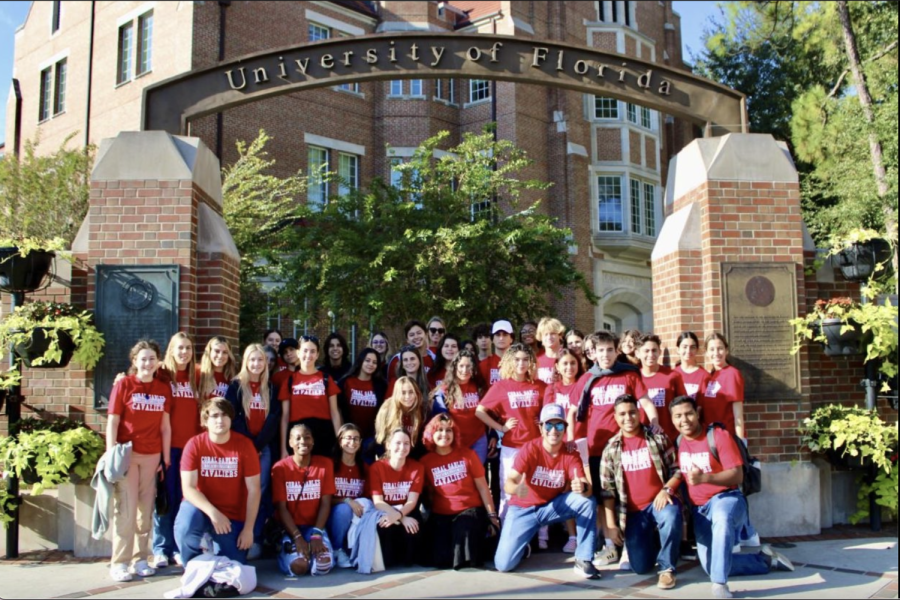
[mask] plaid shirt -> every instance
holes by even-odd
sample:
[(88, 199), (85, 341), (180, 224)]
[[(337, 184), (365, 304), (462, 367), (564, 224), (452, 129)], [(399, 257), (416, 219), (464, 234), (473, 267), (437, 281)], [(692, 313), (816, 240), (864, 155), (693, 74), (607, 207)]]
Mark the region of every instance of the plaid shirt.
[[(601, 498), (606, 499), (618, 499), (618, 505), (620, 528), (624, 530), (626, 521), (628, 501), (624, 470), (622, 466), (623, 437), (621, 432), (612, 438), (603, 452), (600, 470), (601, 484)], [(675, 469), (675, 453), (674, 446), (670, 445), (668, 438), (663, 434), (654, 435), (648, 428), (642, 427), (652, 462), (664, 486)]]

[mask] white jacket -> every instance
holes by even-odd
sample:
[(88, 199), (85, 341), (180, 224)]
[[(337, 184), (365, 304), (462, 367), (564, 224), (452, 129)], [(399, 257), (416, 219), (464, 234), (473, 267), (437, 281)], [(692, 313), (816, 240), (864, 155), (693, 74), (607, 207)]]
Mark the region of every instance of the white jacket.
[(132, 443), (128, 442), (124, 444), (118, 444), (104, 454), (98, 462), (90, 485), (95, 491), (95, 498), (92, 515), (92, 537), (96, 540), (102, 539), (109, 526), (110, 504), (114, 494), (114, 487), (117, 482), (124, 480), (129, 468), (132, 450)]
[(237, 561), (233, 561), (223, 556), (217, 556), (209, 554), (201, 554), (188, 562), (185, 566), (185, 572), (181, 579), (181, 588), (164, 593), (165, 598), (192, 598), (197, 590), (209, 581), (228, 584), (234, 586), (242, 596), (253, 591), (257, 584), (257, 580), (255, 567), (244, 565)]

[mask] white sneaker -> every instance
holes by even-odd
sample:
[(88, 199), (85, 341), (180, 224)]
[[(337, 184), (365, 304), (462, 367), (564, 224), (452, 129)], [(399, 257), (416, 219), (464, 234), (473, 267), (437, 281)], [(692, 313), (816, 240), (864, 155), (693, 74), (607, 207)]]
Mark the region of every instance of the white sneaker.
[(616, 548), (614, 547), (605, 547), (595, 553), (592, 561), (593, 565), (597, 568), (615, 563), (618, 559), (618, 554)]
[(784, 555), (776, 551), (770, 546), (767, 544), (762, 546), (761, 553), (767, 556), (771, 559), (771, 569), (776, 570), (792, 572), (795, 570), (793, 563)]
[(174, 561), (176, 565), (183, 567), (184, 563), (182, 557), (180, 553), (176, 552), (173, 556)]
[(152, 576), (156, 574), (156, 570), (148, 565), (147, 561), (141, 560), (133, 564), (129, 569), (129, 573), (143, 577), (148, 577)]
[(257, 543), (253, 543), (248, 551), (247, 560), (250, 561), (256, 560), (260, 558), (262, 554), (262, 549), (261, 545)]
[(758, 547), (762, 546), (760, 537), (758, 533), (755, 533), (752, 537), (745, 541), (741, 542), (742, 547)]
[(167, 567), (169, 564), (168, 558), (165, 555), (161, 554), (152, 556), (150, 563), (151, 568), (160, 569)]
[(741, 553), (742, 547), (742, 543), (738, 542), (733, 547), (732, 552), (733, 554), (737, 554)]
[(712, 594), (714, 598), (725, 599), (729, 599), (734, 597), (729, 588), (727, 584), (717, 584), (713, 583), (712, 586)]
[(334, 556), (337, 567), (344, 569), (353, 568), (353, 564), (350, 558), (344, 549), (340, 549), (335, 552)]
[(630, 562), (628, 557), (627, 548), (623, 548), (621, 558), (619, 564), (619, 571), (632, 571), (631, 567)]
[(577, 537), (569, 537), (568, 540), (562, 549), (562, 552), (572, 554), (576, 553), (577, 547)]
[(129, 571), (128, 565), (121, 563), (117, 563), (110, 566), (110, 578), (117, 582), (128, 582), (132, 580), (132, 575)]

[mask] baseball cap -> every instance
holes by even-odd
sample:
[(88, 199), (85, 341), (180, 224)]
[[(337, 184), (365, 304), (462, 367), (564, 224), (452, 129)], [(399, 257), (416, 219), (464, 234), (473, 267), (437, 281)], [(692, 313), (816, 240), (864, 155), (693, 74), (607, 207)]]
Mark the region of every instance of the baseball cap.
[(514, 331), (512, 324), (507, 320), (498, 320), (493, 323), (491, 335), (493, 335), (500, 331), (504, 331), (512, 335)]
[(554, 420), (560, 420), (565, 421), (566, 419), (565, 409), (560, 404), (547, 404), (542, 409), (540, 415), (540, 422), (543, 423)]
[(279, 356), (283, 356), (286, 349), (289, 348), (299, 349), (299, 343), (297, 339), (293, 338), (284, 338), (280, 343), (278, 348), (278, 352)]

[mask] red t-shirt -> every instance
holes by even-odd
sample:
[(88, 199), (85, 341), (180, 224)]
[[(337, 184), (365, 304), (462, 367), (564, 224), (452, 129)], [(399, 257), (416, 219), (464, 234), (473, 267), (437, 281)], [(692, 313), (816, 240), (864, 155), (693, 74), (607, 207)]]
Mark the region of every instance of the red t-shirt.
[(441, 386), (446, 376), (446, 368), (443, 368), (438, 371), (433, 369), (428, 372), (427, 377), (432, 389), (436, 389)]
[(118, 443), (132, 442), (133, 451), (140, 454), (160, 454), (162, 450), (162, 437), (160, 429), (164, 413), (171, 413), (173, 402), (170, 385), (155, 379), (147, 383), (142, 382), (135, 376), (127, 376), (115, 385), (110, 395), (108, 414), (121, 416), (116, 438)]
[(468, 383), (459, 385), (463, 403), (458, 403), (448, 410), (460, 431), (460, 447), (469, 448), (486, 433), (486, 426), (475, 414), (480, 401), (477, 385), (470, 380)]
[[(684, 436), (678, 447), (679, 457), (679, 467), (686, 481), (686, 474), (696, 467), (704, 473), (715, 474), (742, 466), (743, 462), (739, 450), (731, 436), (727, 431), (718, 428), (714, 431), (719, 460), (715, 460), (710, 453), (706, 430), (704, 429), (699, 440), (692, 440)], [(732, 488), (710, 484), (702, 484), (694, 486), (688, 485), (688, 489), (691, 500), (697, 506), (703, 506), (715, 495)]]
[(442, 515), (456, 515), (468, 509), (484, 506), (475, 484), (476, 479), (485, 477), (485, 471), (476, 454), (470, 448), (458, 448), (443, 456), (433, 451), (424, 456), (421, 461), (429, 488), (433, 493), (433, 512)]
[(216, 385), (210, 393), (208, 397), (224, 397), (227, 391), (230, 382), (225, 377), (224, 373), (214, 372), (214, 378)]
[(359, 428), (363, 439), (375, 437), (375, 422), (379, 408), (379, 401), (374, 390), (373, 381), (363, 381), (352, 376), (344, 382), (343, 394), (348, 410), (349, 421)]
[(424, 482), (424, 470), (420, 462), (407, 458), (403, 467), (400, 471), (395, 471), (391, 466), (388, 459), (379, 460), (371, 466), (369, 472), (369, 484), (372, 495), (381, 495), (386, 503), (392, 506), (401, 506), (407, 503), (411, 492), (421, 494)]
[(500, 371), (499, 366), (502, 358), (496, 354), (491, 354), (489, 357), (479, 362), (478, 367), (483, 380), (489, 389), (491, 387), (500, 380)]
[[(619, 429), (614, 416), (614, 403), (617, 397), (624, 394), (630, 394), (639, 400), (645, 393), (638, 372), (628, 371), (598, 378), (591, 387), (591, 403), (587, 415), (589, 456), (600, 457), (603, 451), (611, 438), (618, 433)], [(586, 374), (579, 380), (580, 384), (575, 388), (579, 391), (575, 396), (577, 403), (581, 400), (583, 388), (591, 374)]]
[[(568, 416), (569, 409), (580, 401), (580, 397), (575, 395), (579, 384), (576, 382), (567, 386), (563, 385), (562, 382), (556, 382), (548, 386), (545, 393), (544, 401), (544, 405), (553, 403), (561, 405)], [(587, 437), (587, 422), (575, 422), (575, 440), (583, 439)]]
[(186, 369), (175, 372), (175, 378), (170, 382), (171, 394), (173, 401), (171, 415), (172, 439), (171, 444), (172, 448), (183, 448), (191, 438), (202, 432), (200, 421), (200, 408), (190, 384), (190, 372)]
[(272, 469), (272, 503), (285, 502), (296, 526), (315, 526), (322, 497), (336, 494), (332, 460), (319, 456), (312, 456), (309, 467), (299, 467), (292, 456), (288, 456), (275, 464)]
[[(672, 421), (669, 407), (676, 396), (687, 395), (682, 378), (679, 373), (665, 366), (661, 366), (656, 374), (649, 377), (642, 375), (642, 383), (647, 395), (657, 409), (659, 424), (671, 442), (675, 441), (679, 434)], [(643, 405), (639, 405), (641, 420), (645, 425), (649, 425), (650, 421), (643, 409)]]
[[(388, 365), (388, 379), (390, 385), (397, 379), (397, 369), (400, 359), (399, 353), (392, 357)], [(430, 354), (426, 353), (422, 361), (423, 367), (427, 375), (433, 366), (434, 360)]]
[(509, 505), (526, 508), (547, 504), (558, 496), (570, 491), (574, 473), (579, 479), (585, 476), (581, 459), (577, 453), (569, 453), (563, 444), (555, 458), (543, 448), (543, 439), (537, 439), (529, 442), (521, 447), (514, 460), (513, 469), (517, 472), (524, 475), (528, 490), (527, 498), (520, 498), (516, 495), (510, 496)]
[[(255, 437), (260, 433), (264, 425), (267, 416), (267, 412), (260, 393), (260, 383), (251, 381), (249, 384), (252, 394), (249, 406), (249, 414), (246, 415), (248, 428), (251, 435)], [(275, 400), (270, 397), (270, 402)]]
[(258, 453), (250, 439), (236, 432), (231, 432), (229, 441), (223, 444), (218, 444), (211, 441), (208, 433), (203, 433), (192, 438), (185, 447), (181, 460), (181, 471), (185, 472), (198, 471), (198, 490), (220, 511), (231, 520), (244, 521), (246, 517), (247, 490), (245, 478), (260, 475), (260, 465)]
[(339, 395), (340, 390), (334, 382), (332, 378), (328, 378), (327, 391), (323, 373), (319, 372), (308, 375), (295, 372), (285, 380), (280, 389), (279, 396), (280, 401), (290, 400), (290, 414), (289, 419), (291, 423), (310, 418), (331, 420), (329, 397)]
[(680, 365), (673, 369), (681, 375), (685, 388), (686, 394), (697, 400), (701, 393), (705, 391), (709, 381), (709, 373), (701, 367), (697, 368), (693, 373), (686, 373)]
[(270, 379), (271, 383), (275, 386), (276, 390), (280, 391), (281, 387), (285, 381), (289, 378), (291, 374), (297, 371), (292, 371), (285, 366), (285, 368), (274, 373)]
[(651, 504), (662, 489), (664, 484), (661, 480), (653, 464), (647, 442), (643, 436), (627, 437), (623, 435), (622, 464), (627, 490), (627, 511), (632, 512), (641, 511)]
[(341, 462), (334, 476), (335, 494), (335, 499), (357, 499), (369, 495), (366, 489), (366, 473), (360, 471), (359, 467), (355, 465), (349, 466)]
[(531, 383), (527, 382), (518, 382), (512, 379), (505, 379), (497, 382), (487, 393), (480, 404), (497, 415), (501, 424), (511, 418), (517, 418), (519, 422), (515, 428), (505, 433), (503, 437), (503, 446), (510, 448), (518, 448), (527, 442), (541, 437), (538, 421), (540, 417), (545, 386), (542, 382)]
[(537, 356), (538, 378), (547, 385), (553, 384), (555, 378), (556, 368), (555, 370), (556, 359), (550, 358), (544, 354)]
[(703, 395), (698, 399), (698, 403), (702, 410), (701, 417), (704, 425), (719, 422), (726, 426), (729, 432), (735, 433), (735, 422), (732, 404), (744, 401), (744, 380), (739, 370), (729, 365), (723, 369), (713, 372)]

